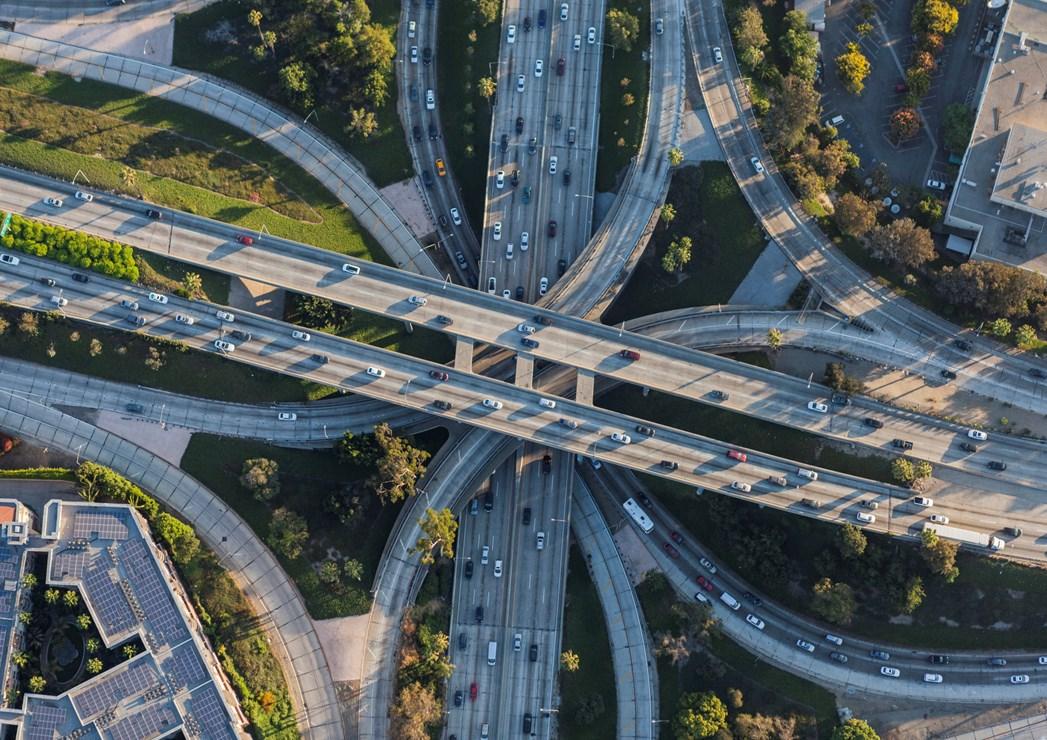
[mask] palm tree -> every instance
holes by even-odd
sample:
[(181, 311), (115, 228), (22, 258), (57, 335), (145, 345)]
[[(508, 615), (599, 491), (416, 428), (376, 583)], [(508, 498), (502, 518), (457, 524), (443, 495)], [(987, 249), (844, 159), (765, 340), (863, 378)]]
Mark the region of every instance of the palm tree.
[(88, 653), (93, 654), (97, 653), (100, 648), (100, 643), (98, 639), (94, 638), (88, 638), (86, 641), (86, 649)]
[(58, 589), (54, 588), (50, 588), (45, 591), (44, 596), (45, 600), (48, 604), (53, 605), (57, 603), (61, 595), (61, 593)]
[(18, 668), (25, 668), (29, 662), (29, 655), (22, 651), (15, 651), (11, 657), (12, 661)]
[(84, 631), (88, 630), (91, 626), (92, 623), (91, 618), (88, 614), (80, 614), (77, 618), (77, 623), (80, 629)]
[(133, 168), (126, 166), (122, 168), (121, 175), (121, 180), (126, 189), (134, 189), (137, 185), (137, 173)]
[(89, 674), (96, 674), (102, 671), (103, 665), (101, 660), (97, 658), (90, 658), (86, 664), (86, 668)]
[(37, 675), (30, 678), (28, 684), (30, 691), (34, 693), (41, 693), (46, 686), (47, 682), (42, 676)]
[(122, 649), (122, 652), (127, 659), (133, 658), (137, 653), (137, 649), (134, 645), (130, 644), (125, 644)]
[(70, 608), (75, 608), (79, 603), (78, 593), (74, 590), (66, 590), (63, 595), (63, 601), (66, 606)]

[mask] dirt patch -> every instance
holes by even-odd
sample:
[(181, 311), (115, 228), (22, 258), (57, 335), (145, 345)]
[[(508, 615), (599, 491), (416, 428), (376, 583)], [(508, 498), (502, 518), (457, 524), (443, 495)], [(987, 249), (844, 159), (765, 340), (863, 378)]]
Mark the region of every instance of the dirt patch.
[(649, 571), (654, 571), (658, 569), (657, 563), (650, 554), (638, 535), (632, 528), (627, 526), (623, 528), (614, 534), (615, 544), (622, 558), (631, 583), (635, 587), (642, 581), (645, 574)]
[(326, 657), (332, 679), (337, 682), (346, 681), (357, 681), (360, 675), (366, 642), (366, 635), (369, 619), (369, 613), (357, 616), (313, 621), (313, 625)]
[(155, 14), (136, 20), (123, 20), (106, 23), (80, 25), (75, 23), (18, 23), (18, 31), (30, 35), (62, 42), (90, 49), (118, 53), (137, 59), (162, 65), (171, 65), (174, 35), (173, 15)]

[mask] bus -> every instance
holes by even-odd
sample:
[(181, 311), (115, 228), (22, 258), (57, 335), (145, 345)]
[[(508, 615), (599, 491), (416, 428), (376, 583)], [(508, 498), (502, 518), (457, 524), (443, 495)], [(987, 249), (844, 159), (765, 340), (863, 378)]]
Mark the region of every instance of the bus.
[(634, 499), (630, 498), (624, 502), (623, 506), (625, 510), (639, 527), (646, 533), (650, 533), (654, 528), (653, 522), (638, 503)]

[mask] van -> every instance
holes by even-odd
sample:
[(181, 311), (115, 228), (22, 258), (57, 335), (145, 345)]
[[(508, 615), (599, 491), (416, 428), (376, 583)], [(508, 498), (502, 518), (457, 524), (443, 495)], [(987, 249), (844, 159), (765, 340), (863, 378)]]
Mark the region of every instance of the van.
[(514, 246), (512, 242), (509, 242), (506, 247), (505, 258), (507, 260), (512, 260), (513, 256)]
[(488, 650), (487, 661), (488, 665), (492, 666), (496, 665), (497, 653), (497, 641), (490, 641), (488, 646)]
[(808, 479), (812, 481), (818, 481), (818, 473), (815, 471), (799, 468), (798, 468), (796, 472), (800, 476)]
[(523, 734), (530, 734), (532, 730), (533, 719), (531, 713), (526, 713), (523, 717)]
[(845, 122), (845, 118), (841, 115), (837, 115), (827, 120), (822, 124), (826, 127), (831, 126), (837, 128), (841, 127)]
[(858, 512), (855, 516), (857, 521), (861, 523), (870, 524), (875, 523), (876, 519), (875, 515), (863, 512)]
[(738, 610), (740, 607), (740, 603), (730, 594), (725, 591), (721, 594), (720, 599), (723, 603), (733, 610)]
[(824, 637), (825, 640), (830, 642), (838, 646), (843, 646), (843, 638), (840, 637), (833, 634), (826, 634)]

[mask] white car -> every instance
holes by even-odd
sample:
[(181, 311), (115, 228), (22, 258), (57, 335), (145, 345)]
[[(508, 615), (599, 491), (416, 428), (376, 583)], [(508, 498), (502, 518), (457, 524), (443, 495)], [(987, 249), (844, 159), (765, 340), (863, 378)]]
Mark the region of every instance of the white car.
[(502, 225), (500, 221), (493, 223), (493, 232), (492, 236), (495, 241), (499, 241), (501, 239), (502, 229)]
[(950, 520), (948, 516), (940, 514), (934, 514), (929, 517), (931, 522), (943, 525), (948, 525)]
[(631, 444), (631, 438), (629, 435), (622, 432), (615, 432), (610, 435), (612, 440), (621, 444), (626, 445)]
[(360, 267), (348, 263), (344, 263), (341, 268), (343, 272), (353, 275), (360, 275)]
[(807, 652), (812, 653), (814, 652), (815, 648), (814, 644), (805, 640), (801, 639), (797, 639), (795, 643), (796, 647)]
[(291, 334), (292, 338), (302, 341), (306, 341), (307, 342), (311, 340), (311, 336), (309, 333), (299, 330), (293, 330)]
[(731, 488), (743, 492), (747, 493), (751, 492), (751, 486), (750, 484), (738, 481), (733, 481), (731, 484)]
[(433, 89), (427, 89), (426, 94), (426, 109), (431, 111), (435, 109), (435, 95)]
[(723, 59), (722, 51), (720, 47), (714, 47), (712, 48), (714, 60), (716, 64), (722, 63)]
[(947, 186), (945, 182), (940, 181), (932, 179), (928, 179), (925, 186), (929, 189), (935, 190), (942, 191), (946, 190)]
[(92, 202), (94, 195), (83, 191), (75, 191), (74, 197), (78, 200), (86, 202)]
[(545, 542), (545, 535), (544, 531), (539, 531), (536, 536), (536, 544), (537, 550), (543, 550)]
[(544, 276), (540, 278), (539, 287), (539, 295), (544, 296), (548, 292), (549, 284), (549, 279)]
[(983, 431), (975, 429), (970, 429), (967, 433), (968, 437), (974, 440), (981, 441), (987, 441), (987, 434)]
[(487, 292), (492, 295), (496, 293), (496, 278), (492, 276), (488, 278)]
[(702, 556), (699, 560), (700, 564), (714, 576), (718, 571), (717, 567), (709, 560)]
[(932, 683), (939, 684), (943, 683), (943, 678), (941, 674), (931, 673), (925, 673), (923, 677), (923, 681), (927, 683)]
[(6, 253), (0, 255), (0, 262), (13, 266), (18, 265), (20, 261), (19, 257)]
[(489, 561), (490, 548), (487, 544), (482, 547), (481, 560), (481, 565), (487, 565)]
[(934, 503), (932, 498), (925, 497), (921, 496), (917, 496), (912, 499), (912, 501), (915, 505), (924, 508), (928, 508), (932, 507)]
[(543, 71), (543, 59), (536, 59), (534, 65), (534, 76), (541, 79)]
[(517, 29), (515, 25), (509, 25), (507, 29), (507, 43), (515, 43), (517, 34)]
[(596, 31), (595, 27), (589, 27), (587, 33), (587, 40), (588, 44), (594, 44), (596, 41)]
[(427, 300), (425, 297), (417, 295), (413, 295), (409, 297), (408, 302), (413, 305), (420, 306), (424, 306), (427, 304)]
[(413, 40), (416, 36), (416, 21), (410, 20), (408, 27), (408, 38)]
[(525, 84), (525, 77), (523, 74), (519, 74), (517, 80), (517, 91), (521, 93), (524, 92)]
[(153, 302), (160, 304), (168, 304), (168, 297), (165, 295), (153, 292), (148, 293), (148, 299)]
[(55, 208), (61, 208), (63, 205), (63, 201), (59, 198), (52, 197), (48, 197), (44, 199), (44, 203)]
[(462, 219), (459, 210), (455, 207), (450, 208), (450, 215), (453, 223), (457, 226), (462, 224)]
[(751, 613), (746, 615), (746, 621), (755, 628), (759, 630), (764, 630), (765, 626), (765, 622), (761, 619)]
[(657, 18), (655, 22), (655, 31), (656, 35), (663, 35), (664, 31), (664, 22), (662, 18)]
[(373, 377), (380, 378), (384, 378), (386, 374), (383, 369), (371, 366), (367, 368), (366, 373)]
[(896, 668), (889, 666), (881, 666), (880, 671), (881, 674), (888, 677), (896, 678), (900, 677), (900, 670)]
[(750, 162), (754, 169), (757, 174), (764, 173), (764, 168), (758, 157), (750, 157)]
[(573, 51), (580, 51), (581, 41), (581, 34), (575, 34), (573, 38)]
[(214, 347), (222, 352), (233, 352), (235, 349), (235, 345), (229, 342), (220, 339), (214, 341)]
[(549, 162), (549, 174), (552, 175), (556, 174), (558, 161), (558, 157), (554, 155), (550, 157)]
[(568, 13), (569, 7), (568, 3), (564, 2), (560, 6), (560, 20), (565, 22), (568, 18)]
[(828, 409), (827, 405), (823, 403), (815, 401), (810, 401), (807, 405), (808, 410), (823, 414), (827, 413)]
[(797, 474), (812, 481), (818, 481), (818, 472), (806, 469), (798, 468), (796, 472)]
[(1015, 684), (1025, 684), (1029, 683), (1030, 677), (1025, 674), (1018, 674), (1010, 676), (1010, 683)]
[(495, 177), (497, 189), (503, 189), (505, 181), (505, 174), (503, 170), (498, 170)]
[(486, 398), (482, 400), (482, 405), (487, 408), (498, 410), (502, 409), (503, 405), (502, 401)]
[(176, 313), (175, 318), (176, 322), (183, 323), (181, 324), (191, 325), (195, 324), (195, 319), (191, 316), (180, 313)]
[(703, 592), (695, 592), (694, 597), (698, 602), (706, 604), (710, 602)]
[(520, 243), (520, 251), (527, 251), (529, 244), (529, 232), (521, 232)]
[(522, 323), (517, 326), (517, 331), (520, 333), (530, 335), (534, 334), (536, 332), (536, 328), (532, 325), (526, 323)]
[(1047, 665), (1047, 656), (1039, 656), (1038, 661), (1039, 665)]
[(857, 512), (855, 515), (856, 520), (861, 523), (866, 524), (871, 524), (875, 523), (876, 519), (875, 515), (864, 512)]
[(512, 295), (512, 292), (508, 289), (503, 289), (501, 294), (504, 299), (511, 299)]
[(295, 421), (297, 418), (297, 414), (293, 412), (279, 412), (278, 417), (278, 421)]
[(60, 308), (65, 307), (68, 303), (68, 299), (62, 296), (54, 295), (51, 298), (51, 303)]
[(513, 640), (513, 650), (518, 653), (522, 647), (522, 633), (515, 633)]
[(502, 560), (496, 560), (494, 566), (494, 576), (497, 578), (501, 578), (503, 569)]
[(545, 398), (541, 398), (539, 401), (539, 405), (545, 408), (552, 409), (556, 409), (556, 401), (549, 399)]
[(419, 52), (417, 46), (411, 46), (409, 51), (410, 55), (410, 62), (413, 64), (417, 64), (419, 60)]
[(224, 322), (235, 322), (235, 317), (232, 313), (220, 310), (216, 311), (216, 317), (220, 320)]

